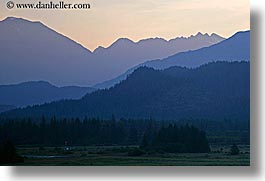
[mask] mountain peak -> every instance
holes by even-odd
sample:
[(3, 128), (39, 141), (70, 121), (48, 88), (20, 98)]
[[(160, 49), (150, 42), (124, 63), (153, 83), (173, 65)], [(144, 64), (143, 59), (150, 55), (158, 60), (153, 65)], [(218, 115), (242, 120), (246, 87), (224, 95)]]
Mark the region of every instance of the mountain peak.
[(117, 40), (112, 44), (119, 43), (135, 43), (133, 41), (128, 38), (120, 38)]
[(225, 39), (223, 37), (215, 33), (213, 33), (209, 36), (211, 37), (221, 39)]
[(2, 20), (2, 22), (11, 21), (20, 21), (18, 20), (29, 21), (22, 18), (12, 17), (6, 17), (6, 18)]
[(36, 23), (43, 24), (39, 21), (33, 21), (22, 18), (15, 17), (9, 16), (11, 17), (7, 17), (1, 21), (0, 22), (7, 22), (12, 23), (10, 22), (15, 23), (23, 22), (32, 23)]
[(246, 42), (246, 39), (249, 45), (250, 37), (250, 30), (246, 30), (248, 31), (241, 31), (237, 32), (232, 36), (227, 39), (227, 40), (231, 41), (232, 40), (245, 40)]
[(159, 37), (153, 37), (155, 38), (150, 38), (142, 39), (136, 42), (138, 44), (145, 42), (156, 41), (168, 42), (171, 40), (168, 40), (168, 41), (163, 38)]
[(34, 27), (32, 26), (39, 27), (49, 28), (41, 22), (39, 21), (34, 21), (22, 18), (14, 17), (10, 16), (12, 17), (7, 17), (1, 21), (0, 22), (2, 24), (6, 26), (10, 26), (19, 28), (25, 26), (28, 28), (29, 26)]
[(214, 33), (213, 33), (209, 36), (220, 36), (218, 34)]
[(216, 34), (212, 34), (211, 36), (207, 33), (204, 34), (200, 32), (199, 31), (196, 35), (192, 35), (189, 37), (183, 37), (183, 36), (170, 39), (171, 40), (167, 40), (163, 38), (159, 37), (150, 38), (142, 39), (138, 41), (134, 41), (128, 38), (120, 38), (115, 41), (109, 46), (105, 47), (101, 46), (99, 46), (92, 52), (94, 53), (98, 53), (103, 50), (105, 50), (112, 47), (119, 45), (123, 45), (122, 46), (126, 43), (130, 45), (143, 44), (141, 43), (152, 42), (164, 42), (169, 43), (179, 39), (188, 39), (198, 37), (205, 37), (209, 38), (213, 35), (215, 35), (216, 38), (222, 40), (224, 40), (224, 38)]
[(202, 36), (204, 35), (200, 32), (199, 32), (194, 36)]
[(235, 33), (234, 36), (240, 35), (244, 35), (249, 36), (250, 30), (245, 30), (247, 31), (240, 31)]
[[(204, 34), (200, 32), (199, 32), (194, 36), (192, 37), (210, 37), (208, 33), (204, 33)], [(220, 38), (221, 38), (221, 37), (220, 36)]]
[(106, 49), (106, 48), (102, 46), (98, 46), (92, 53), (96, 53), (95, 54), (105, 49)]
[(6, 17), (5, 19), (1, 20), (2, 22), (7, 21), (12, 21), (20, 18), (12, 17)]
[(94, 53), (98, 53), (103, 50), (119, 45), (124, 46), (124, 44), (134, 44), (136, 43), (128, 38), (120, 38), (118, 39), (109, 46), (107, 47), (99, 46), (92, 52)]
[(49, 87), (53, 87), (55, 86), (46, 81), (30, 81), (26, 82), (23, 82), (19, 84), (16, 85), (30, 86), (38, 86)]

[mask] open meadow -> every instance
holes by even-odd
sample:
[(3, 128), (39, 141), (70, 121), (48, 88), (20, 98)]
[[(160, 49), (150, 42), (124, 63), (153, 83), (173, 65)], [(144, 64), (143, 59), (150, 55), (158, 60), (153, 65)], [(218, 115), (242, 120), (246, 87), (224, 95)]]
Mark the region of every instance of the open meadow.
[(24, 156), (24, 162), (16, 165), (49, 166), (55, 165), (58, 166), (65, 166), (69, 165), (80, 166), (129, 166), (250, 166), (250, 149), (249, 145), (239, 145), (240, 153), (239, 155), (230, 155), (229, 151), (230, 147), (226, 146), (211, 146), (211, 153), (157, 153), (151, 152), (130, 154), (131, 150), (137, 149), (137, 146), (90, 146), (72, 147), (70, 151), (64, 151), (64, 147), (49, 147), (25, 146), (17, 148), (19, 154)]

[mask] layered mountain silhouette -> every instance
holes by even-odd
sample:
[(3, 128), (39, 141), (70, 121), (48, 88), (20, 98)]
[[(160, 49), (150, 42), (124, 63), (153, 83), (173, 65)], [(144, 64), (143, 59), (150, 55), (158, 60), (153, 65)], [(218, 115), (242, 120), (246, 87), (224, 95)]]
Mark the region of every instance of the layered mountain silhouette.
[(197, 49), (203, 47), (209, 46), (224, 40), (225, 39), (215, 34), (210, 35), (198, 33), (197, 35), (186, 38), (181, 37), (167, 41), (161, 38), (157, 38), (142, 40), (138, 42), (134, 42), (128, 39), (124, 38), (119, 39), (110, 46), (106, 48), (100, 47), (93, 52), (87, 49), (63, 35), (51, 29), (40, 22), (34, 22), (19, 18), (10, 17), (0, 22), (0, 61), (1, 65), (0, 70), (0, 85), (5, 84), (15, 84), (20, 82), (44, 80), (58, 86), (74, 85), (83, 86), (87, 86), (96, 84), (116, 77), (131, 68), (148, 60), (164, 58), (179, 52)]
[(152, 68), (145, 67), (141, 67), (137, 69), (125, 80), (111, 88), (97, 91), (87, 95), (80, 100), (62, 101), (10, 111), (2, 113), (0, 117), (8, 118), (29, 116), (39, 118), (43, 115), (50, 117), (54, 116), (71, 118), (78, 117), (96, 117), (110, 119), (113, 114), (118, 118), (151, 118), (165, 120), (188, 118), (222, 120), (227, 118), (234, 119), (249, 120), (250, 110), (250, 66), (249, 62), (217, 62), (207, 64), (194, 69), (179, 67), (173, 67), (163, 70), (156, 70)]
[(0, 105), (0, 113), (3, 112), (4, 112), (17, 108), (15, 106), (9, 105)]
[(81, 84), (87, 81), (85, 72), (87, 71), (88, 63), (91, 58), (92, 54), (90, 51), (68, 38), (58, 33), (39, 22), (33, 22), (18, 18), (14, 18), (10, 17), (0, 22), (0, 51), (1, 57), (0, 61), (1, 65), (0, 70), (0, 84), (9, 84), (30, 81), (35, 81), (44, 80), (52, 83), (56, 85), (72, 85)]
[[(189, 118), (222, 120), (227, 118), (249, 120), (250, 88), (250, 63), (250, 31), (239, 32), (226, 40), (215, 34), (210, 35), (198, 33), (197, 35), (186, 38), (181, 37), (167, 41), (160, 38), (147, 39), (134, 42), (125, 38), (119, 39), (107, 48), (100, 47), (92, 52), (79, 44), (49, 28), (41, 23), (11, 17), (0, 22), (0, 64), (0, 84), (14, 84), (0, 86), (0, 106), (1, 118), (31, 117), (39, 118), (43, 116), (50, 117), (72, 118), (77, 117), (95, 117), (110, 119), (113, 114), (118, 118), (152, 118), (162, 120)], [(110, 88), (96, 91), (88, 87), (66, 87), (63, 85), (93, 85), (97, 88)], [(14, 83), (32, 80), (18, 85)], [(25, 107), (23, 108), (13, 109), (17, 107)]]
[[(73, 86), (63, 87), (58, 87), (54, 86), (47, 82), (42, 81), (39, 81), (35, 82), (27, 82), (18, 84), (10, 85), (0, 85), (0, 105), (4, 105), (2, 106), (2, 111), (3, 111), (16, 107), (22, 107), (31, 105), (47, 103), (64, 99), (79, 99), (88, 93), (90, 93), (95, 90), (94, 88), (86, 87), (77, 87)], [(5, 105), (13, 105), (11, 106), (4, 106)]]
[(134, 67), (117, 77), (108, 81), (95, 85), (96, 88), (108, 88), (118, 83), (123, 80), (136, 69), (143, 66), (150, 67), (157, 69), (164, 69), (173, 66), (178, 66), (192, 68), (197, 67), (206, 63), (218, 61), (250, 61), (250, 31), (244, 31), (242, 32), (238, 32), (231, 37), (221, 42), (208, 47), (206, 47), (196, 50), (178, 53), (174, 55), (167, 58), (163, 59), (154, 60), (145, 62)]
[(159, 59), (165, 58), (169, 56), (177, 53), (186, 51), (190, 50), (194, 50), (215, 44), (224, 40), (225, 39), (215, 34), (210, 35), (206, 34), (199, 33), (194, 36), (191, 36), (187, 38), (183, 37), (179, 37), (168, 41), (164, 39), (160, 38), (153, 38), (141, 40), (137, 42), (133, 42), (132, 40), (126, 38), (122, 38), (115, 41), (112, 45), (107, 48), (100, 47), (96, 49), (93, 53), (97, 61), (102, 61), (106, 65), (118, 70), (119, 70), (120, 74), (132, 67), (142, 63), (148, 60)]

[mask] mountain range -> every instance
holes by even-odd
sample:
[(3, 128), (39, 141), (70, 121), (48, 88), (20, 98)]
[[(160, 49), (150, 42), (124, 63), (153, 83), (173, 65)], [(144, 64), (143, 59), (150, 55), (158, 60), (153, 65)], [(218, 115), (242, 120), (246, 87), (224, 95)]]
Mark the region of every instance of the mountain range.
[(7, 84), (15, 84), (23, 82), (43, 80), (57, 86), (64, 86), (73, 85), (85, 87), (109, 80), (118, 76), (131, 68), (148, 60), (161, 59), (177, 53), (196, 49), (209, 46), (215, 44), (225, 39), (215, 34), (210, 35), (199, 33), (195, 36), (191, 36), (187, 38), (183, 37), (176, 38), (168, 41), (161, 38), (151, 38), (134, 42), (126, 38), (121, 38), (116, 41), (110, 46), (105, 48), (100, 47), (92, 52), (86, 48), (67, 37), (53, 30), (40, 22), (35, 22), (19, 18), (9, 17), (4, 20), (0, 21), (0, 61), (1, 65), (0, 70), (0, 85)]
[(17, 108), (15, 106), (9, 105), (0, 105), (0, 113), (3, 112), (4, 112)]
[(34, 106), (2, 113), (0, 117), (5, 118), (26, 117), (39, 118), (43, 115), (50, 117), (56, 116), (61, 118), (90, 117), (110, 119), (114, 114), (116, 118), (152, 118), (160, 120), (171, 120), (192, 118), (199, 119), (207, 119), (222, 120), (226, 119), (245, 120), (249, 120), (250, 112), (250, 62), (216, 62), (206, 64), (196, 68), (171, 67), (164, 70), (156, 70), (152, 68), (144, 67), (140, 67), (127, 77), (127, 79), (109, 89), (99, 90), (92, 93), (88, 94), (79, 100), (67, 100), (41, 105)]
[[(74, 86), (62, 87), (57, 87), (47, 82), (39, 81), (34, 81), (28, 82), (18, 84), (10, 85), (0, 85), (0, 105), (2, 105), (2, 111), (10, 109), (16, 107), (23, 107), (31, 105), (47, 103), (60, 100), (67, 99), (79, 99), (85, 95), (94, 91), (96, 89), (88, 87), (78, 87)], [(8, 105), (10, 106), (3, 106)]]
[[(250, 68), (250, 31), (238, 32), (226, 40), (215, 34), (210, 35), (198, 33), (197, 35), (186, 38), (182, 37), (167, 41), (160, 38), (147, 39), (134, 42), (125, 38), (119, 39), (107, 48), (100, 47), (92, 52), (79, 44), (49, 28), (40, 22), (33, 22), (23, 19), (10, 17), (0, 22), (0, 52), (0, 110), (2, 118), (28, 117), (39, 118), (43, 115), (50, 117), (54, 116), (71, 118), (76, 117), (98, 117), (109, 119), (113, 114), (119, 118), (153, 118), (162, 120), (187, 118), (206, 119), (249, 119), (249, 110), (250, 98), (249, 94)], [(100, 90), (85, 86), (63, 86), (67, 85), (91, 85), (96, 83), (95, 88)], [(16, 84), (24, 81), (28, 82)]]
[(136, 69), (143, 66), (150, 67), (157, 69), (163, 69), (168, 68), (172, 66), (179, 66), (183, 67), (194, 68), (202, 65), (206, 63), (217, 61), (250, 61), (250, 31), (241, 31), (243, 32), (238, 32), (229, 38), (225, 40), (211, 46), (191, 51), (182, 52), (166, 58), (161, 60), (159, 59), (155, 60), (147, 61), (134, 67), (117, 77), (96, 85), (94, 87), (101, 89), (110, 87), (118, 83), (123, 80)]

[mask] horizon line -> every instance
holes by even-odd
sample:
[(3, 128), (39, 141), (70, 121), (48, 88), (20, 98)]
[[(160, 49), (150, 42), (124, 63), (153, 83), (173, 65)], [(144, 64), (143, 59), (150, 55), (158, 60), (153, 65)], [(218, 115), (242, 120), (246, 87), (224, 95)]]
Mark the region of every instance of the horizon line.
[(92, 49), (89, 48), (76, 40), (70, 36), (66, 35), (63, 33), (59, 31), (58, 31), (52, 27), (49, 26), (43, 22), (38, 20), (34, 20), (26, 18), (13, 16), (7, 16), (1, 20), (0, 19), (0, 23), (12, 18), (30, 22), (31, 23), (39, 23), (48, 28), (65, 37), (73, 41), (79, 45), (86, 49), (92, 53), (96, 52), (94, 51), (100, 48), (108, 49), (109, 48), (118, 41), (122, 39), (125, 39), (130, 41), (135, 44), (137, 44), (143, 41), (155, 39), (160, 39), (165, 41), (168, 42), (178, 39), (188, 39), (194, 37), (195, 37), (200, 34), (204, 36), (211, 36), (216, 35), (224, 39), (228, 39), (237, 33), (240, 32), (250, 31), (250, 29), (243, 30), (239, 30), (226, 37), (221, 35), (216, 32), (207, 32), (195, 31), (198, 33), (194, 33), (187, 36), (181, 36), (183, 35), (173, 37), (173, 38), (155, 37), (147, 37), (136, 40), (134, 40), (128, 37), (121, 37), (114, 39), (114, 41), (107, 46), (98, 45), (96, 48)]

